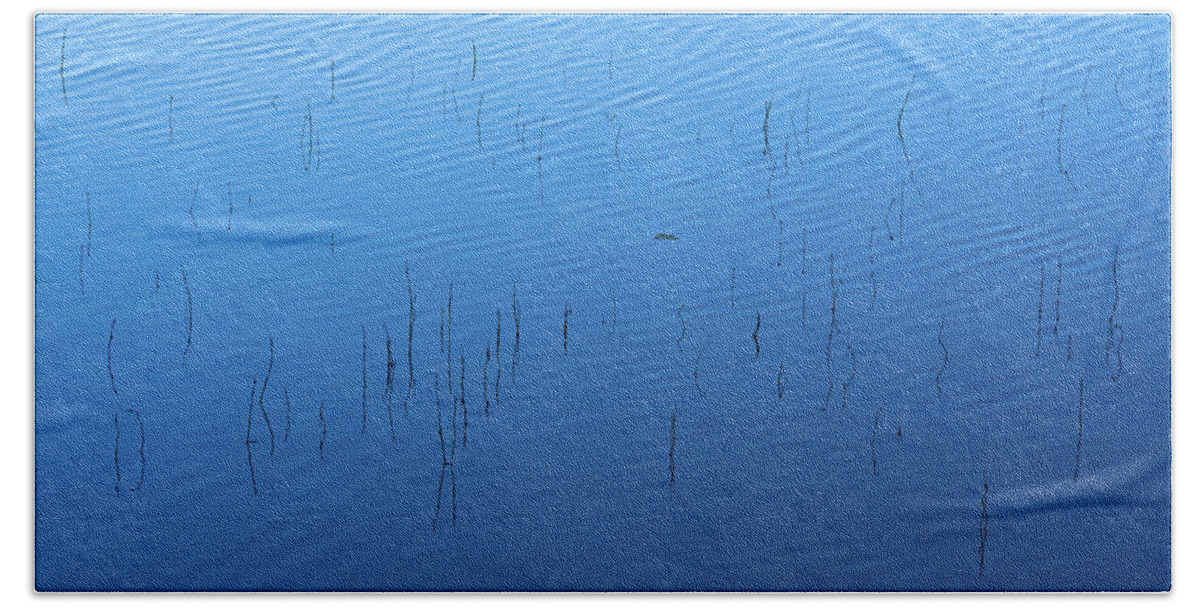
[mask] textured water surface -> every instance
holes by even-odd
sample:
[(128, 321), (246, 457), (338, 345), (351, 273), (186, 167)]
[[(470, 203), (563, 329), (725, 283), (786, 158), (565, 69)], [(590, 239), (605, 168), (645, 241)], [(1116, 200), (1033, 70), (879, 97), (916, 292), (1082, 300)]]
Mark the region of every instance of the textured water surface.
[(36, 587), (46, 590), (1156, 590), (1170, 588), (1170, 19), (1166, 15), (41, 15), (36, 19)]

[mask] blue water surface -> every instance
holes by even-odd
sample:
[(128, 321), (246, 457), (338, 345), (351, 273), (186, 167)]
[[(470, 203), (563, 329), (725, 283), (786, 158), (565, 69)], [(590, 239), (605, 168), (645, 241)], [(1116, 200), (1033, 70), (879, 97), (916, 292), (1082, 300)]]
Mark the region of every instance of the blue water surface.
[(1170, 588), (1170, 305), (1171, 21), (1168, 15), (136, 15), (41, 14), (36, 20), (35, 111), (36, 203), (36, 588), (43, 590), (1164, 590)]

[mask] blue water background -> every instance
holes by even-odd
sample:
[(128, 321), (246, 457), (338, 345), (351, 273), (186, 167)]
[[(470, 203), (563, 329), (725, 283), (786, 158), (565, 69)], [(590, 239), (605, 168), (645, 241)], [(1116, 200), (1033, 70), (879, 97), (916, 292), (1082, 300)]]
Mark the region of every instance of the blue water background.
[[(36, 587), (45, 590), (1157, 590), (1170, 588), (1170, 17), (1155, 15), (42, 15), (36, 19), (36, 376)], [(436, 374), (446, 443), (457, 421), (452, 522), (449, 472), (434, 526), (440, 472)], [(409, 395), (407, 265), (414, 295), (413, 392)], [(272, 343), (275, 352), (263, 403), (274, 433), (274, 452), (251, 382), (261, 390)], [(395, 364), (390, 426), (386, 388), (388, 335)], [(500, 311), (500, 396), (494, 395), (496, 312)], [(439, 337), (452, 283), (449, 358)], [(464, 374), (468, 442), (462, 446), (459, 376)], [(514, 290), (521, 315), (519, 356), (514, 358)]]

